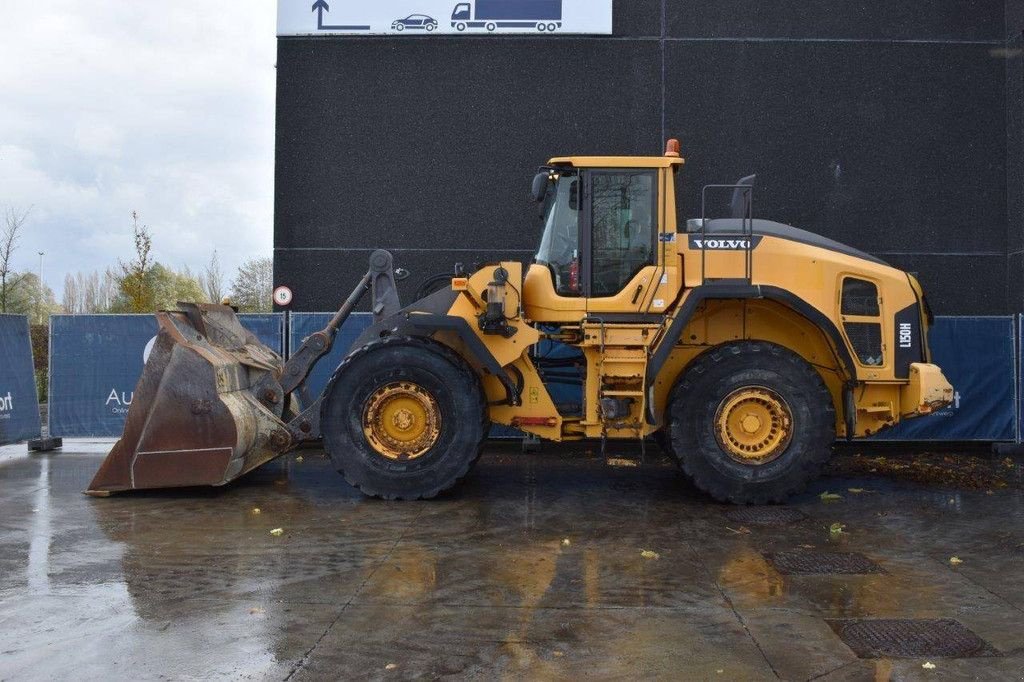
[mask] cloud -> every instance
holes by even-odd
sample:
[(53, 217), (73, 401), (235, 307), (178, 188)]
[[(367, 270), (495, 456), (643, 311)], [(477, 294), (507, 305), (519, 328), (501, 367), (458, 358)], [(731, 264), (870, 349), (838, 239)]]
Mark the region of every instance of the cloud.
[(153, 232), (156, 258), (168, 266), (201, 268), (215, 247), (230, 272), (245, 258), (272, 255), (274, 103), (276, 45), (274, 0), (220, 5), (203, 0), (178, 0), (173, 3), (128, 3), (108, 0), (35, 2), (10, 0), (0, 10), (0, 100), (0, 206), (34, 207), (15, 266), (35, 270), (38, 251), (46, 251), (46, 281), (59, 292), (65, 272), (101, 270), (132, 254), (130, 211), (137, 210)]

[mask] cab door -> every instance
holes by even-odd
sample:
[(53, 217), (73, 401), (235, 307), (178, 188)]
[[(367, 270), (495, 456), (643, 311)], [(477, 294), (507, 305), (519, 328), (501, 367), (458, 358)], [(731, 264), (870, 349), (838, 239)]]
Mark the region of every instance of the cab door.
[(583, 282), (587, 314), (613, 321), (613, 315), (622, 315), (638, 320), (650, 316), (659, 318), (672, 303), (678, 290), (678, 279), (675, 267), (670, 274), (666, 267), (668, 236), (664, 236), (661, 228), (664, 218), (663, 201), (665, 171), (654, 168), (590, 169), (583, 173), (584, 195), (581, 236), (582, 244), (581, 278)]

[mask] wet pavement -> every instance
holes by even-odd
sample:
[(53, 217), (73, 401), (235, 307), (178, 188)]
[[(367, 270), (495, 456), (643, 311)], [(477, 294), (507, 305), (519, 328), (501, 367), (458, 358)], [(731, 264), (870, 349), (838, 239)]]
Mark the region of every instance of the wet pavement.
[[(689, 486), (679, 472), (655, 456), (634, 467), (636, 452), (620, 451), (610, 463), (578, 448), (523, 456), (514, 445), (491, 446), (470, 479), (454, 493), (428, 503), (387, 503), (364, 499), (342, 481), (319, 452), (309, 450), (266, 467), (226, 489), (139, 494), (95, 500), (81, 494), (109, 444), (68, 443), (63, 454), (27, 457), (20, 448), (0, 448), (0, 679), (128, 678), (345, 679), (471, 678), (759, 680), (1024, 679), (1024, 499), (1019, 462), (930, 454), (925, 477), (906, 476), (914, 457), (841, 454), (827, 476), (787, 507), (743, 510), (713, 503)], [(953, 473), (965, 468), (985, 474), (972, 486)]]

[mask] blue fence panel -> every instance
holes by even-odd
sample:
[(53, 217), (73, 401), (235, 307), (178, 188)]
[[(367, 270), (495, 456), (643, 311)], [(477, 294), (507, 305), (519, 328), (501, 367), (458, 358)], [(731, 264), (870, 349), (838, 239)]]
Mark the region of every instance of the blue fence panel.
[[(52, 435), (66, 437), (114, 437), (120, 435), (143, 364), (144, 349), (157, 332), (156, 320), (150, 315), (52, 316), (51, 325), (50, 423)], [(1016, 359), (1018, 325), (1024, 331), (1024, 317), (1002, 318), (938, 318), (930, 338), (935, 362), (941, 366), (956, 390), (955, 405), (934, 415), (909, 421), (874, 438), (878, 440), (1013, 440), (1019, 437), (1018, 420), (1024, 424), (1024, 401), (1017, 401), (1019, 389)], [(354, 314), (339, 332), (332, 354), (318, 362), (306, 384), (312, 396), (318, 395), (359, 334), (373, 323), (370, 314)], [(240, 315), (241, 322), (258, 336), (263, 343), (280, 353), (284, 347), (284, 320), (282, 315)], [(332, 313), (293, 313), (290, 318), (289, 347), (294, 352), (308, 335), (324, 327)], [(32, 402), (27, 404), (35, 424), (18, 439), (38, 436), (38, 419), (27, 327), (24, 318), (19, 318), (28, 355), (27, 390)], [(550, 388), (557, 402), (568, 403), (581, 401), (579, 386), (553, 383)], [(542, 344), (537, 353), (552, 358), (572, 356), (574, 349)], [(0, 384), (0, 407), (6, 402), (6, 387)], [(575, 374), (569, 367), (559, 371), (570, 381)], [(12, 402), (19, 402), (12, 387)], [(8, 427), (0, 422), (0, 435)]]
[(40, 437), (41, 425), (30, 335), (27, 317), (22, 315), (0, 315), (0, 446)]
[(60, 437), (115, 437), (120, 435), (144, 362), (144, 352), (149, 341), (155, 337), (158, 328), (154, 315), (54, 315), (50, 320), (49, 424), (51, 434)]
[[(333, 372), (348, 353), (358, 336), (373, 323), (373, 316), (369, 313), (353, 313), (339, 331), (331, 351), (328, 355), (320, 359), (303, 385), (312, 399), (316, 399), (324, 389)], [(304, 339), (325, 327), (335, 313), (291, 313), (289, 320), (289, 349), (292, 354), (300, 347)]]
[[(50, 342), (49, 426), (52, 435), (62, 437), (120, 437), (143, 367), (146, 348), (159, 329), (153, 315), (57, 315), (51, 317)], [(273, 350), (282, 352), (284, 345), (283, 314), (247, 314), (239, 316), (242, 324)]]
[(284, 343), (285, 338), (284, 325), (284, 315), (280, 313), (254, 313), (250, 314), (239, 314), (238, 317), (241, 324), (248, 330), (257, 336), (261, 343), (283, 356), (285, 352)]
[(1016, 438), (1018, 413), (1016, 402), (1017, 392), (1015, 322), (1014, 317), (939, 317), (931, 331), (929, 341), (935, 364), (939, 365), (955, 389), (954, 403), (948, 408), (928, 416), (909, 420), (879, 434), (870, 440), (937, 441), (1012, 441)]

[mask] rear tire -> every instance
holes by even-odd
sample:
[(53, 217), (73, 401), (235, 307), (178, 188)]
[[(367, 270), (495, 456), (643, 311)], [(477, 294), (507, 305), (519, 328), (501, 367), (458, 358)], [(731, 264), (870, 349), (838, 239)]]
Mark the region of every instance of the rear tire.
[[(486, 399), (478, 377), (457, 354), (441, 344), (424, 338), (394, 337), (366, 346), (348, 357), (336, 371), (325, 393), (321, 426), (325, 447), (337, 469), (349, 483), (368, 495), (390, 500), (429, 499), (452, 487), (465, 477), (478, 458), (489, 427), (486, 411)], [(387, 443), (402, 443), (385, 432), (387, 422), (415, 428), (425, 421), (431, 425), (414, 445), (397, 445), (390, 449)], [(388, 391), (413, 408), (403, 409), (401, 415), (388, 411)], [(400, 439), (402, 432), (393, 432)]]
[(830, 457), (835, 437), (835, 413), (832, 397), (818, 373), (798, 355), (782, 347), (766, 342), (739, 342), (716, 347), (697, 358), (674, 387), (667, 415), (671, 431), (671, 447), (684, 471), (698, 488), (720, 501), (741, 504), (779, 503), (804, 490)]

